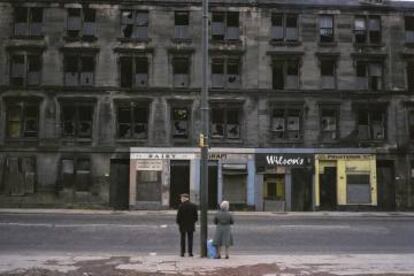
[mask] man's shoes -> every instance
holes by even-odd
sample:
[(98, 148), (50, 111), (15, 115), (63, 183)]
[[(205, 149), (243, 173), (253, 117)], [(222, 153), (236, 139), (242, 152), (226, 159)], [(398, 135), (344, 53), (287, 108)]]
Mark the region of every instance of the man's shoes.
[(179, 256), (184, 257), (184, 253), (180, 253), (182, 254)]
[(189, 253), (189, 257), (193, 257), (193, 254), (191, 253)]
[(227, 255), (226, 254), (225, 259), (229, 259), (229, 256)]

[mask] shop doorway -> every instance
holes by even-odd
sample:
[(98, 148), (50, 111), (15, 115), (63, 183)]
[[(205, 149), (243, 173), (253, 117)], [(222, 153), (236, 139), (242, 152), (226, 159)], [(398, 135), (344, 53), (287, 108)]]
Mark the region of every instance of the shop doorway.
[(335, 210), (337, 207), (337, 172), (336, 167), (324, 167), (324, 173), (319, 175), (320, 184), (319, 182), (320, 190), (320, 210)]
[(247, 206), (247, 170), (245, 164), (223, 164), (223, 200), (228, 200), (234, 209), (241, 209)]
[(180, 195), (184, 193), (190, 193), (190, 161), (182, 160), (171, 160), (170, 163), (170, 207), (176, 209), (177, 209), (180, 203)]
[(312, 211), (312, 187), (313, 183), (312, 178), (312, 170), (305, 168), (292, 168), (291, 171), (292, 188), (291, 195), (292, 193), (291, 211)]
[(285, 211), (286, 206), (285, 193), (285, 174), (265, 174), (263, 178), (263, 211)]
[(129, 205), (129, 159), (111, 159), (110, 168), (110, 181), (111, 179), (110, 188), (110, 197), (109, 202), (111, 207), (117, 210), (123, 210), (128, 209)]
[(394, 162), (391, 160), (377, 160), (377, 181), (378, 209), (386, 211), (391, 211), (395, 210), (395, 196), (394, 173)]
[(208, 208), (214, 210), (218, 208), (218, 165), (216, 161), (210, 161), (208, 164)]

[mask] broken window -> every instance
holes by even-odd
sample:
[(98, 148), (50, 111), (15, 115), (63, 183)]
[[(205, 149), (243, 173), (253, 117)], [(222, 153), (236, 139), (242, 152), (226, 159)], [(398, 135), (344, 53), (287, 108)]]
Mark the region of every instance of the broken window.
[(93, 106), (90, 104), (63, 103), (62, 103), (61, 115), (62, 131), (62, 137), (69, 138), (91, 138), (92, 134), (93, 118)]
[(238, 88), (241, 86), (240, 67), (241, 66), (239, 58), (234, 58), (228, 57), (230, 58), (214, 58), (212, 61), (212, 86), (216, 88)]
[(65, 86), (94, 86), (95, 62), (95, 57), (88, 55), (79, 55), (65, 54), (64, 59), (64, 64)]
[(67, 33), (68, 37), (73, 38), (87, 37), (91, 37), (95, 36), (95, 9), (91, 9), (69, 8), (68, 11), (68, 18)]
[(36, 157), (18, 157), (14, 156), (12, 157), (8, 157), (5, 159), (4, 166), (5, 169), (3, 178), (4, 184), (4, 190), (5, 194), (13, 196), (23, 196), (29, 194), (34, 194), (36, 190)]
[(148, 61), (147, 57), (143, 56), (121, 56), (120, 59), (120, 63), (121, 87), (129, 88), (136, 87), (146, 87), (148, 83)]
[(296, 59), (288, 59), (286, 60), (274, 60), (272, 65), (273, 75), (272, 79), (273, 83), (273, 89), (295, 89), (299, 88), (299, 61)]
[(271, 21), (272, 21), (271, 36), (272, 41), (298, 41), (298, 15), (292, 14), (272, 14)]
[(148, 107), (139, 105), (132, 103), (129, 105), (119, 105), (117, 111), (117, 124), (118, 138), (125, 139), (146, 139), (148, 135)]
[(335, 74), (336, 70), (336, 61), (332, 59), (321, 59), (320, 62), (321, 82), (321, 88), (324, 89), (334, 89), (336, 86), (336, 78)]
[(42, 36), (43, 12), (43, 8), (35, 7), (16, 7), (14, 11), (15, 12), (14, 17), (14, 34), (18, 36)]
[(213, 12), (212, 15), (212, 28), (211, 26), (212, 38), (214, 40), (239, 40), (240, 35), (239, 12)]
[(227, 140), (228, 139), (240, 139), (241, 137), (240, 129), (241, 125), (240, 118), (240, 108), (232, 107), (216, 107), (211, 109), (211, 134), (213, 138), (223, 139)]
[(6, 105), (7, 121), (7, 137), (12, 138), (31, 138), (37, 137), (38, 133), (38, 128), (39, 108), (38, 104), (25, 102), (11, 102)]
[(272, 110), (271, 130), (273, 138), (287, 140), (299, 140), (301, 135), (300, 136), (301, 126), (301, 108), (276, 108)]
[(323, 140), (333, 140), (337, 139), (337, 128), (338, 130), (337, 124), (338, 112), (336, 108), (322, 107), (321, 106), (320, 119), (320, 127), (321, 135)]
[(36, 86), (40, 85), (41, 81), (42, 60), (40, 54), (28, 53), (22, 53), (18, 54), (13, 54), (11, 57), (11, 65), (10, 84), (14, 86)]
[(322, 15), (319, 17), (320, 35), (320, 42), (333, 42), (334, 40), (334, 30), (333, 19), (333, 15)]
[(414, 43), (414, 16), (406, 16), (405, 19), (405, 29), (406, 39), (406, 43)]
[(370, 17), (363, 16), (359, 16), (355, 18), (354, 25), (355, 43), (372, 43), (376, 44), (381, 43), (382, 38), (381, 37), (381, 18), (378, 16), (368, 16)]
[(173, 63), (173, 81), (174, 87), (187, 87), (189, 84), (189, 58), (185, 57), (176, 57), (172, 59)]
[(86, 158), (72, 158), (68, 159), (62, 159), (60, 169), (61, 186), (65, 188), (71, 188), (77, 191), (89, 191), (91, 184), (91, 164), (90, 159)]
[[(414, 110), (409, 110), (408, 120), (409, 136), (410, 140), (414, 140)], [(414, 178), (414, 175), (413, 176)]]
[(356, 61), (357, 84), (358, 89), (368, 89), (374, 91), (382, 90), (383, 78), (382, 76), (383, 72), (382, 63), (378, 62)]
[(187, 11), (176, 11), (175, 14), (175, 38), (178, 39), (189, 39), (189, 12)]
[(189, 136), (188, 129), (189, 131), (189, 112), (188, 108), (175, 107), (173, 108), (172, 109), (172, 137), (174, 138), (183, 139), (187, 139)]
[(144, 41), (148, 40), (149, 15), (148, 11), (123, 10), (121, 14), (121, 28), (122, 34), (124, 38), (129, 38)]
[(385, 137), (385, 115), (383, 111), (377, 110), (360, 110), (358, 113), (358, 138), (362, 140), (383, 140)]
[(410, 91), (414, 91), (414, 61), (408, 61), (407, 64), (406, 75), (407, 73), (407, 82), (408, 90)]

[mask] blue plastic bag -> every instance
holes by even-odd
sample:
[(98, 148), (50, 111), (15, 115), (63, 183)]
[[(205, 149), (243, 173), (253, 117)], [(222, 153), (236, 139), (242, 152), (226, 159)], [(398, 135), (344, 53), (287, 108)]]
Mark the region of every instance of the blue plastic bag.
[(211, 239), (210, 238), (207, 242), (207, 254), (208, 258), (213, 259), (216, 257), (217, 252), (216, 248), (213, 244), (213, 240)]

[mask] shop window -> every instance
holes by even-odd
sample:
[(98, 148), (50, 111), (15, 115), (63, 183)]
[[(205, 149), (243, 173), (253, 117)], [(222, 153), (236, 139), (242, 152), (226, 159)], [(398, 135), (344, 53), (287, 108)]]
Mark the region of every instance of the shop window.
[(414, 43), (414, 16), (406, 16), (405, 19), (405, 31), (406, 43)]
[(121, 139), (147, 139), (148, 135), (148, 106), (142, 105), (132, 102), (131, 104), (127, 104), (123, 105), (121, 104), (117, 106), (117, 137)]
[(120, 63), (121, 87), (127, 88), (140, 87), (147, 87), (148, 83), (148, 58), (145, 56), (122, 56), (120, 59)]
[(41, 54), (37, 53), (23, 52), (25, 53), (14, 53), (11, 55), (10, 80), (10, 85), (20, 87), (29, 86), (37, 86), (41, 84), (42, 58)]
[(347, 204), (369, 204), (371, 201), (370, 175), (361, 173), (362, 174), (353, 174), (355, 173), (349, 174), (347, 173), (346, 177), (347, 181)]
[(64, 76), (65, 76), (64, 80), (66, 86), (94, 86), (95, 76), (95, 57), (91, 55), (82, 55), (64, 54)]
[(337, 139), (338, 123), (337, 121), (339, 117), (338, 115), (338, 111), (336, 108), (322, 107), (321, 106), (320, 121), (320, 129), (323, 141), (324, 140), (335, 140)]
[(96, 13), (94, 9), (89, 9), (71, 8), (67, 10), (68, 17), (67, 22), (67, 36), (70, 38), (82, 38), (95, 37), (95, 29), (96, 31), (95, 21)]
[(240, 70), (241, 64), (240, 59), (236, 58), (213, 58), (211, 67), (212, 73), (211, 75), (212, 85), (213, 88), (241, 88), (241, 81)]
[(227, 140), (239, 139), (241, 138), (240, 127), (241, 129), (240, 118), (240, 109), (236, 108), (225, 108), (213, 107), (211, 111), (211, 116), (210, 114), (211, 122), (211, 134), (212, 138)]
[(376, 62), (357, 61), (356, 64), (357, 88), (364, 90), (377, 91), (382, 90), (383, 84), (383, 67), (382, 63)]
[(414, 110), (409, 110), (408, 126), (409, 130), (409, 139), (413, 141), (414, 141)]
[(336, 87), (336, 60), (332, 59), (321, 59), (320, 62), (321, 83), (321, 88), (324, 89), (335, 89)]
[(172, 137), (175, 139), (187, 139), (189, 136), (189, 120), (190, 116), (188, 108), (178, 107), (173, 107), (172, 110)]
[(272, 14), (271, 21), (272, 21), (271, 34), (271, 41), (285, 41), (289, 42), (294, 41), (298, 41), (298, 15), (292, 14)]
[(273, 64), (273, 78), (272, 76), (273, 89), (279, 90), (290, 89), (299, 89), (299, 62), (296, 58), (291, 60), (274, 60), (272, 66)]
[(61, 183), (62, 187), (75, 189), (77, 191), (90, 191), (91, 185), (91, 166), (90, 159), (86, 158), (71, 158), (69, 159), (62, 159), (60, 168), (61, 170), (60, 174), (61, 178)]
[(35, 7), (16, 7), (14, 10), (14, 34), (17, 36), (30, 36), (34, 37), (42, 35), (43, 15), (43, 8)]
[(319, 18), (320, 37), (320, 41), (321, 43), (332, 42), (334, 41), (334, 16), (332, 15), (321, 15)]
[(189, 12), (187, 11), (176, 11), (175, 14), (175, 39), (183, 40), (191, 38), (189, 36)]
[(148, 32), (149, 26), (149, 13), (148, 11), (122, 10), (121, 29), (123, 38), (134, 39), (142, 41), (147, 41), (149, 38)]
[(189, 79), (190, 65), (189, 58), (185, 57), (176, 57), (172, 59), (173, 73), (173, 81), (174, 87), (188, 87), (189, 83)]
[(265, 189), (264, 190), (265, 195), (264, 198), (266, 200), (271, 200), (284, 201), (285, 199), (285, 192), (284, 175), (266, 175), (264, 178)]
[(36, 157), (20, 157), (12, 156), (5, 158), (4, 166), (3, 183), (3, 190), (4, 194), (14, 196), (22, 196), (27, 195), (34, 194), (36, 190)]
[(378, 16), (356, 16), (354, 23), (354, 29), (355, 43), (364, 44), (366, 43), (377, 44), (381, 43), (381, 18)]
[(292, 141), (301, 139), (301, 108), (275, 108), (272, 112), (272, 128), (271, 126), (272, 138), (278, 140), (287, 140)]
[(414, 91), (414, 61), (408, 61), (407, 64), (406, 71), (407, 83), (407, 87), (409, 91)]
[(93, 118), (93, 106), (90, 104), (68, 103), (61, 103), (61, 113), (62, 133), (62, 137), (67, 138), (92, 138)]
[(136, 201), (144, 201), (157, 202), (161, 201), (161, 171), (137, 171), (136, 184)]
[(36, 138), (38, 135), (39, 105), (37, 103), (21, 102), (9, 102), (6, 106), (7, 122), (7, 126), (6, 126), (8, 138)]
[(227, 41), (235, 40), (239, 40), (240, 36), (239, 19), (239, 12), (212, 12), (212, 23), (211, 27), (212, 39), (220, 41), (229, 40)]
[(378, 110), (360, 110), (358, 113), (358, 138), (362, 140), (385, 140), (385, 112)]

